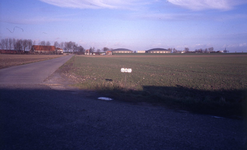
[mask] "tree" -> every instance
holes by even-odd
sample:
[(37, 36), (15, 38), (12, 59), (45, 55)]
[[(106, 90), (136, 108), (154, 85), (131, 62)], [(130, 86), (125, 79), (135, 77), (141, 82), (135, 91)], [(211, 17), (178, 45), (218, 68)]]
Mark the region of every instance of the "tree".
[(59, 43), (56, 41), (55, 40), (54, 45), (55, 47), (59, 47)]
[(14, 39), (10, 38), (8, 39), (9, 47), (10, 51), (12, 48), (13, 40)]
[(173, 53), (177, 53), (177, 51), (174, 47), (173, 49)]
[(60, 44), (60, 48), (64, 49), (64, 42), (61, 42)]
[(214, 48), (213, 47), (209, 47), (208, 49), (209, 53), (214, 51)]
[(46, 44), (46, 42), (45, 41), (41, 41), (40, 44), (40, 45), (45, 46)]
[(32, 45), (33, 42), (30, 38), (28, 41), (28, 46), (29, 50), (30, 50), (33, 44)]
[(22, 39), (18, 39), (16, 40), (15, 49), (18, 50), (22, 50), (23, 44), (23, 40)]
[(16, 44), (16, 39), (14, 37), (12, 41), (13, 42), (12, 45), (13, 45), (13, 49), (16, 50), (15, 46)]
[(95, 48), (94, 47), (90, 47), (89, 52), (89, 53), (93, 53), (95, 50)]
[(224, 53), (228, 53), (228, 52), (225, 47), (225, 50), (223, 50)]
[(51, 45), (49, 41), (47, 41), (46, 44), (46, 46), (50, 46)]
[(36, 41), (34, 39), (33, 41), (33, 45), (36, 45)]
[(24, 39), (26, 40), (23, 40), (23, 43), (22, 43), (24, 51), (25, 53), (25, 50), (28, 45), (28, 40)]
[(103, 49), (104, 52), (109, 51), (109, 48), (105, 47)]
[(185, 47), (184, 52), (187, 53), (189, 52), (189, 48), (187, 47)]
[(7, 38), (3, 39), (5, 40), (5, 43), (6, 49), (9, 49), (9, 43)]
[(76, 49), (77, 51), (77, 46), (74, 41), (73, 43), (72, 41), (73, 54), (75, 51)]
[(1, 49), (4, 49), (5, 47), (5, 40), (3, 39), (1, 39)]

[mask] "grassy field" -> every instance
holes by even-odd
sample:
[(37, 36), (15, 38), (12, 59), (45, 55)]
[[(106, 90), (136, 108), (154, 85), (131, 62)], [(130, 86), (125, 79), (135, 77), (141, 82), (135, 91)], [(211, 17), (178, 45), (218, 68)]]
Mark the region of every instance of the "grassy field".
[[(76, 86), (82, 89), (95, 90), (107, 96), (110, 96), (116, 99), (124, 99), (128, 101), (133, 101), (137, 102), (141, 101), (170, 103), (171, 101), (186, 104), (196, 104), (213, 106), (226, 105), (230, 104), (231, 106), (236, 105), (241, 106), (246, 98), (245, 92), (247, 88), (247, 55), (176, 55), (144, 56), (114, 56), (110, 57), (104, 56), (93, 57), (77, 56), (73, 57), (70, 61), (60, 68), (61, 71), (71, 77), (76, 81)], [(132, 68), (133, 72), (129, 74), (119, 72), (122, 67), (127, 68)]]
[(7, 67), (19, 65), (35, 62), (41, 61), (49, 59), (58, 58), (56, 57), (60, 57), (63, 55), (32, 55), (16, 54), (0, 54), (0, 70), (1, 68), (5, 68)]

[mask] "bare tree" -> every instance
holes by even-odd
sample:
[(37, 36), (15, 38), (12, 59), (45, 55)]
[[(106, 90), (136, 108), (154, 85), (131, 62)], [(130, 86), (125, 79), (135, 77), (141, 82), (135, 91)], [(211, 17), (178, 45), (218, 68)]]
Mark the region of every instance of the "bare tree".
[(26, 40), (23, 40), (23, 45), (22, 43), (23, 47), (25, 53), (25, 50), (28, 45), (28, 40), (24, 39)]
[(12, 49), (13, 39), (11, 38), (8, 39), (9, 45), (9, 49), (11, 50)]
[(41, 41), (40, 44), (40, 45), (45, 46), (46, 44), (46, 42), (45, 41)]
[(61, 42), (60, 44), (60, 48), (64, 49), (64, 42)]
[(22, 50), (23, 44), (23, 40), (21, 39), (17, 39), (14, 47), (15, 47), (16, 50)]
[(28, 41), (28, 45), (29, 51), (31, 49), (32, 45), (32, 40), (30, 38)]
[(49, 41), (47, 41), (45, 45), (48, 46), (50, 46), (51, 45)]
[(4, 49), (5, 47), (5, 40), (3, 39), (1, 39), (1, 49)]
[(8, 38), (3, 39), (5, 40), (5, 43), (6, 49), (9, 49), (9, 45)]
[(59, 43), (56, 41), (55, 40), (54, 45), (55, 47), (59, 47)]
[(184, 52), (187, 53), (189, 52), (189, 48), (187, 47), (185, 47)]
[(12, 46), (13, 44), (13, 49), (16, 50), (15, 48), (16, 40), (14, 37), (12, 41), (13, 42)]
[(104, 52), (109, 51), (109, 48), (105, 47), (103, 49)]
[(94, 47), (90, 47), (89, 52), (92, 53), (96, 50), (95, 49)]
[(177, 51), (174, 47), (173, 49), (173, 53), (177, 53)]
[(214, 48), (213, 47), (209, 47), (208, 49), (209, 53), (214, 51)]

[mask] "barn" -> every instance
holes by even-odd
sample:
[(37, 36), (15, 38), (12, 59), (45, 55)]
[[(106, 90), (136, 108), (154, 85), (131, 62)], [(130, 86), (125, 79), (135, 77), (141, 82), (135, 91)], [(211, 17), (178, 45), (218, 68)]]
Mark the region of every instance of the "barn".
[(56, 51), (56, 47), (54, 46), (47, 46), (37, 45), (33, 45), (30, 51), (32, 53), (46, 53), (44, 54), (51, 53), (55, 53)]
[(115, 53), (133, 53), (133, 51), (128, 49), (123, 48), (120, 48), (112, 50), (113, 55)]
[(171, 53), (171, 51), (163, 48), (154, 48), (149, 50), (145, 51), (148, 53)]

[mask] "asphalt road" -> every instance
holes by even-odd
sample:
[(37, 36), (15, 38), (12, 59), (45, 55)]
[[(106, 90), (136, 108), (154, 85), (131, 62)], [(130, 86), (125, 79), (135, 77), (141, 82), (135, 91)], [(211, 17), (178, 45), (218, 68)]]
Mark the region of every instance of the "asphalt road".
[[(92, 98), (87, 97), (89, 93), (85, 91), (75, 90), (55, 90), (39, 82), (41, 84), (0, 84), (0, 149), (12, 150), (13, 149), (80, 149), (132, 149), (175, 149), (179, 150), (184, 149), (207, 149), (243, 149), (246, 144), (246, 138), (244, 130), (245, 125), (243, 120), (237, 120), (207, 115), (202, 115), (190, 113), (185, 111), (168, 109), (162, 106), (136, 105), (115, 100), (111, 101), (105, 101), (97, 100), (98, 97)], [(32, 76), (37, 76), (34, 72)], [(42, 74), (42, 71), (37, 74)]]
[(25, 65), (15, 66), (3, 69), (0, 70), (0, 84), (39, 84), (43, 82), (46, 78), (54, 72), (62, 65), (72, 57), (74, 55), (68, 55), (66, 56), (39, 62), (27, 64)]

